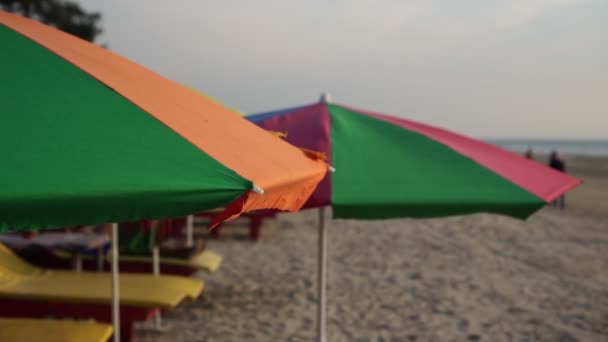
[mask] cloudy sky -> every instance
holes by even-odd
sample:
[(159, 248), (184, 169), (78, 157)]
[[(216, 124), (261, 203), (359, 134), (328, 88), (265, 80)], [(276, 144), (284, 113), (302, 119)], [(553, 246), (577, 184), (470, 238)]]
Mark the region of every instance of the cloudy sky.
[(80, 0), (85, 9), (102, 11), (104, 33), (96, 42), (109, 44), (109, 48), (170, 78), (196, 88), (241, 111), (250, 113), (315, 102), (322, 91), (328, 91), (335, 102), (426, 122), (478, 137), (608, 138), (608, 0), (349, 0), (265, 1), (231, 0), (214, 1), (202, 0)]

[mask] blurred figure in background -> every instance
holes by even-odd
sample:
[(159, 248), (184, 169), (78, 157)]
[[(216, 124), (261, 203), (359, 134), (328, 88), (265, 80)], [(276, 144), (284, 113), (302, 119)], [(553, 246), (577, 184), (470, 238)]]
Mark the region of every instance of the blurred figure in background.
[[(550, 155), (549, 159), (548, 166), (558, 171), (562, 172), (566, 172), (565, 166), (565, 162), (560, 158), (557, 152), (558, 151), (553, 150)], [(555, 206), (559, 205), (560, 209), (564, 209), (565, 207), (565, 197), (566, 196), (562, 195), (552, 204)]]
[(525, 158), (529, 159), (534, 160), (533, 152), (532, 148), (528, 148), (524, 155)]

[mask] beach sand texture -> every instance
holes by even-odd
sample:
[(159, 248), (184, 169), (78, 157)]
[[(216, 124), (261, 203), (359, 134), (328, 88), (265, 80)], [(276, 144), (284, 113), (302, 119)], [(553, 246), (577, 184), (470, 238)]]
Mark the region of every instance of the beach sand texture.
[[(373, 222), (348, 220), (332, 221), (329, 228), (327, 341), (608, 341), (608, 158), (592, 157), (566, 157), (569, 170), (586, 182), (568, 195), (566, 211), (547, 206), (525, 222), (501, 216), (485, 214), (425, 220), (402, 219)], [(207, 281), (203, 297), (163, 316), (165, 329), (161, 332), (152, 332), (143, 325), (137, 332), (139, 341), (313, 341), (315, 336), (317, 245), (317, 212), (313, 210), (295, 214), (281, 214), (277, 220), (265, 223), (260, 242), (248, 242), (246, 227), (226, 226), (221, 240), (208, 242), (209, 248), (222, 254), (225, 258), (221, 268), (216, 274), (199, 274)]]

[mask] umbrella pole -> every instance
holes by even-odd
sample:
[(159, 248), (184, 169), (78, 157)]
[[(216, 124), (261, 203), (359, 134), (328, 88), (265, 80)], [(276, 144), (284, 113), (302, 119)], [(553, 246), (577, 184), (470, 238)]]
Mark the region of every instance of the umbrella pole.
[(160, 274), (160, 269), (159, 252), (159, 248), (156, 244), (153, 248), (153, 272), (154, 276), (159, 276)]
[[(159, 248), (157, 244), (153, 247), (153, 273), (156, 277), (160, 276), (160, 263)], [(154, 325), (156, 330), (162, 330), (162, 318), (160, 310), (155, 316)]]
[(118, 260), (119, 256), (118, 245), (118, 224), (113, 222), (112, 227), (112, 295), (112, 318), (114, 334), (114, 342), (120, 342), (120, 315), (119, 292), (119, 275)]
[(188, 217), (187, 215), (186, 235), (186, 246), (188, 247), (192, 247), (193, 245), (193, 222), (194, 218), (193, 215), (189, 215)]
[(317, 331), (317, 342), (326, 342), (326, 286), (327, 244), (327, 234), (325, 228), (325, 208), (321, 207), (319, 210), (319, 227), (318, 272), (318, 292)]

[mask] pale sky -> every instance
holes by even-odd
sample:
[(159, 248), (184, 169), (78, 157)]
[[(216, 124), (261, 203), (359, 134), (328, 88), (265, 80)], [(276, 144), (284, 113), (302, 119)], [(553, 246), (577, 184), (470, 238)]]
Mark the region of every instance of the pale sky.
[(229, 106), (250, 113), (312, 103), (326, 90), (335, 102), (432, 124), (477, 137), (608, 138), (608, 0), (322, 0), (293, 1), (207, 0), (80, 0), (86, 9), (102, 11), (104, 33), (96, 42), (108, 43), (110, 49), (177, 81), (199, 89)]

